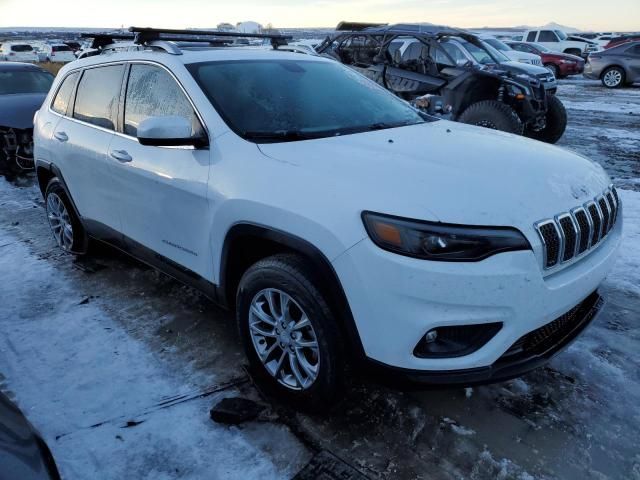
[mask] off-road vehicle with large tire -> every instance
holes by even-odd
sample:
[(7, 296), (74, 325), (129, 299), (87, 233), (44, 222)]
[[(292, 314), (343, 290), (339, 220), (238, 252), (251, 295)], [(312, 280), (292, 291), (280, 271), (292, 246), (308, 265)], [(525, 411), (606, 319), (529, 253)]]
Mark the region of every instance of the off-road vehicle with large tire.
[[(512, 62), (475, 35), (461, 30), (445, 27), (417, 25), (383, 25), (342, 22), (337, 28), (337, 33), (329, 37), (316, 49), (318, 53), (335, 59), (353, 68), (426, 112), (452, 120), (527, 136), (551, 143), (558, 142), (566, 127), (566, 113), (559, 99), (549, 93), (555, 91), (555, 78), (540, 66), (540, 76), (530, 74), (527, 69), (537, 67)], [(548, 80), (554, 81), (551, 89), (546, 89)]]

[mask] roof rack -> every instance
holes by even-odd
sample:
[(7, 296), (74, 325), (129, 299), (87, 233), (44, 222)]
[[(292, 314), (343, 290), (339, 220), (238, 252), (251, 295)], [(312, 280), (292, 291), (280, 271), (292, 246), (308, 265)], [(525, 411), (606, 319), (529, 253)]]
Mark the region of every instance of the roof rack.
[(117, 40), (131, 40), (133, 46), (146, 46), (160, 48), (169, 53), (178, 55), (182, 53), (179, 47), (173, 42), (204, 43), (217, 46), (223, 45), (226, 39), (243, 38), (269, 39), (271, 44), (274, 49), (287, 44), (293, 37), (288, 35), (229, 32), (208, 30), (172, 29), (160, 29), (144, 27), (129, 27), (129, 33), (98, 33), (94, 34), (86, 33), (81, 34), (80, 38), (92, 38), (91, 49), (84, 57), (98, 54), (105, 50), (110, 50), (118, 48)]
[(386, 23), (373, 23), (357, 22), (341, 21), (336, 27), (336, 31), (358, 31), (363, 30), (369, 28), (381, 27), (389, 25)]

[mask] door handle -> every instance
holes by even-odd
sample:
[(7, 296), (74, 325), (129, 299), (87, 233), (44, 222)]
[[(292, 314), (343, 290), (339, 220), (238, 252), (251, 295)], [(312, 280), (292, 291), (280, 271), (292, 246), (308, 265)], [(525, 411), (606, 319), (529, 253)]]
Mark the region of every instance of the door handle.
[(66, 133), (62, 131), (60, 131), (54, 133), (54, 137), (61, 142), (66, 142), (68, 139), (68, 137)]
[(110, 152), (110, 156), (118, 161), (123, 163), (127, 163), (132, 161), (132, 157), (124, 150), (113, 150)]

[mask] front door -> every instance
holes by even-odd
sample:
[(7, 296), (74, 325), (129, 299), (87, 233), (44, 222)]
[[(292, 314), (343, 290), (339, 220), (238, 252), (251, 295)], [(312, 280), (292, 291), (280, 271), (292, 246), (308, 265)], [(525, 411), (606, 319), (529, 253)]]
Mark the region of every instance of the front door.
[(204, 133), (202, 125), (185, 93), (172, 75), (160, 66), (149, 64), (131, 64), (125, 95), (123, 135), (116, 135), (110, 145), (109, 155), (116, 160), (116, 189), (125, 238), (133, 250), (143, 247), (156, 253), (155, 260), (169, 262), (169, 267), (176, 267), (172, 262), (204, 277), (207, 271), (210, 224), (207, 196), (210, 156), (208, 148), (144, 146), (137, 141), (137, 127), (142, 120), (150, 117), (183, 116), (191, 122), (193, 136), (200, 136)]

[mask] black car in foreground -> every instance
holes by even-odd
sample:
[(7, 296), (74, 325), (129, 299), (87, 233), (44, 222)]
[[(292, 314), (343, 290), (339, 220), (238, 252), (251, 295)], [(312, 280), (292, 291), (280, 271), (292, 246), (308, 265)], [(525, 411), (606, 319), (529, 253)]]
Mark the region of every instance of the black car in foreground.
[(53, 82), (54, 76), (45, 70), (33, 64), (12, 62), (0, 62), (0, 169), (6, 170), (25, 169), (33, 169), (33, 120), (34, 114), (41, 106)]
[(60, 476), (52, 456), (46, 444), (18, 408), (4, 394), (0, 393), (0, 480), (60, 480)]
[(559, 99), (546, 91), (541, 79), (528, 73), (523, 66), (497, 57), (499, 53), (490, 48), (477, 36), (461, 30), (441, 26), (404, 24), (394, 25), (354, 23), (344, 22), (338, 25), (336, 32), (315, 49), (319, 54), (328, 56), (348, 65), (428, 113), (452, 120), (527, 136), (550, 143), (555, 143), (561, 138), (566, 126), (566, 112)]

